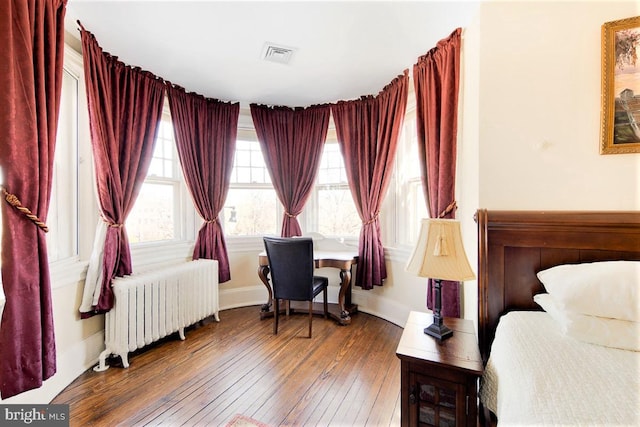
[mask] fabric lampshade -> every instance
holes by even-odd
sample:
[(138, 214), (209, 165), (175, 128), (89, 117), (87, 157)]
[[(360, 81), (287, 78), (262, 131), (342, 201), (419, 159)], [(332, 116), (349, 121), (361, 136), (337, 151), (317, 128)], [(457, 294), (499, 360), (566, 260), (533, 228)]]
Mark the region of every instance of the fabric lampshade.
[(454, 281), (475, 280), (475, 275), (468, 261), (462, 242), (461, 230), (459, 221), (450, 219), (422, 219), (419, 237), (413, 252), (406, 267), (406, 271), (422, 277)]

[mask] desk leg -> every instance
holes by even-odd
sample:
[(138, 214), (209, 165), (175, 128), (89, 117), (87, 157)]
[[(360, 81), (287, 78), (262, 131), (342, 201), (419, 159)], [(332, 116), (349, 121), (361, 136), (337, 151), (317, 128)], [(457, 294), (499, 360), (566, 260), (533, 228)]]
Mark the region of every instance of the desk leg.
[(339, 293), (339, 298), (340, 316), (339, 323), (342, 325), (346, 325), (350, 324), (351, 320), (350, 314), (347, 308), (346, 303), (346, 297), (348, 293), (349, 303), (351, 298), (350, 294), (351, 280), (351, 273), (350, 269), (341, 269), (340, 274), (341, 281), (341, 285)]
[(261, 306), (261, 316), (266, 313), (270, 312), (273, 300), (273, 294), (272, 289), (269, 283), (268, 275), (270, 270), (268, 265), (263, 266), (259, 266), (258, 273), (259, 277), (267, 289), (268, 293), (268, 299), (267, 303)]

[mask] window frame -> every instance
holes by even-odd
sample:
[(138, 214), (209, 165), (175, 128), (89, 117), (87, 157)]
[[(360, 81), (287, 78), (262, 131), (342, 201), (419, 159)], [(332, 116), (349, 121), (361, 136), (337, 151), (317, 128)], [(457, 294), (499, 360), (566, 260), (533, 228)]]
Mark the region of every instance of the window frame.
[[(151, 184), (172, 186), (174, 193), (173, 213), (174, 237), (171, 239), (167, 239), (130, 243), (132, 254), (140, 252), (144, 253), (147, 248), (161, 248), (174, 243), (187, 242), (195, 240), (196, 234), (196, 227), (202, 224), (202, 220), (197, 213), (194, 205), (182, 171), (175, 141), (175, 132), (172, 136), (172, 151), (173, 157), (172, 166), (172, 177), (164, 177), (156, 175), (147, 175), (143, 184), (147, 183)], [(168, 101), (165, 96), (161, 117), (161, 121), (170, 124), (173, 133), (173, 123), (171, 118), (170, 109)]]
[[(312, 232), (319, 232), (319, 225), (320, 221), (319, 214), (319, 192), (322, 190), (329, 190), (333, 189), (346, 190), (352, 198), (352, 196), (348, 181), (341, 183), (319, 183), (320, 175), (318, 172), (312, 192), (304, 208), (302, 214), (298, 217), (303, 231)], [(329, 144), (335, 144), (341, 153), (335, 127), (331, 116), (329, 124), (329, 127), (323, 149)], [(359, 231), (353, 235), (325, 235), (325, 237), (335, 239), (352, 244), (357, 244), (359, 240)], [(352, 199), (353, 206), (357, 216), (357, 210)], [(344, 158), (341, 156), (343, 163), (342, 167), (344, 168)], [(361, 222), (359, 216), (357, 221)]]
[(99, 214), (95, 193), (95, 182), (90, 135), (86, 89), (82, 55), (65, 42), (63, 68), (77, 80), (77, 125), (76, 134), (77, 142), (76, 165), (66, 168), (67, 172), (74, 171), (76, 175), (77, 220), (75, 223), (67, 222), (67, 227), (75, 227), (77, 239), (76, 253), (68, 257), (49, 262), (49, 266), (52, 289), (60, 288), (70, 283), (77, 282), (79, 277), (83, 277), (93, 246), (93, 239), (82, 239), (81, 236), (94, 236)]
[[(78, 187), (78, 153), (79, 149), (78, 130), (79, 111), (78, 106), (80, 78), (63, 65), (63, 83), (54, 157), (51, 194), (47, 219), (47, 223), (49, 230), (46, 235), (49, 263), (60, 261), (78, 256), (79, 251), (78, 222), (79, 218)], [(70, 99), (66, 99), (64, 82), (66, 75), (73, 79), (75, 87), (70, 92)], [(61, 246), (67, 246), (69, 250), (59, 254)], [(68, 115), (72, 116), (67, 124), (61, 121)], [(68, 106), (62, 103), (65, 99), (70, 101)], [(60, 221), (59, 216), (65, 219)]]
[(383, 242), (385, 246), (385, 250), (391, 260), (406, 262), (412, 251), (418, 234), (421, 219), (429, 216), (422, 189), (421, 173), (416, 152), (417, 148), (417, 117), (414, 84), (409, 84), (407, 105), (398, 144), (397, 153), (394, 164), (394, 171), (391, 179), (388, 196), (383, 203), (380, 216), (383, 223)]
[[(234, 189), (245, 190), (270, 190), (274, 191), (275, 202), (276, 206), (276, 214), (275, 233), (266, 233), (272, 235), (281, 235), (282, 227), (282, 223), (281, 219), (284, 213), (284, 209), (275, 191), (268, 169), (266, 171), (269, 181), (268, 183), (233, 183), (233, 176), (230, 180), (227, 196), (230, 191)], [(246, 141), (259, 143), (258, 137), (256, 132), (252, 125), (242, 124), (243, 115), (240, 116), (236, 141)], [(250, 242), (258, 240), (262, 243), (262, 236), (266, 234), (246, 235), (227, 235), (225, 232), (225, 239), (233, 246), (234, 243)], [(226, 222), (226, 212), (224, 208), (220, 214), (223, 224)]]

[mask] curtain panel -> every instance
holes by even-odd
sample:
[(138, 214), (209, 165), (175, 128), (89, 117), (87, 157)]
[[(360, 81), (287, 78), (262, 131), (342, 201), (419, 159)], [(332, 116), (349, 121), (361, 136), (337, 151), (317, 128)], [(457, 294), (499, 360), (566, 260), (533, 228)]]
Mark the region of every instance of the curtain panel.
[(285, 209), (283, 218), (281, 235), (284, 237), (299, 236), (303, 233), (296, 217), (301, 213), (314, 185), (328, 128), (330, 105), (318, 105), (304, 108), (274, 107), (252, 104), (250, 106), (253, 121), (264, 158), (277, 194)]
[(88, 102), (89, 118), (99, 206), (101, 214), (88, 270), (80, 312), (83, 318), (111, 310), (113, 303), (111, 284), (113, 277), (132, 274), (131, 257), (127, 235), (124, 224), (128, 214), (132, 208), (148, 170), (160, 121), (164, 97), (164, 82), (149, 72), (126, 65), (102, 50), (93, 35), (82, 27), (81, 32), (84, 68)]
[[(462, 29), (458, 28), (449, 37), (438, 42), (436, 46), (418, 60), (413, 69), (416, 100), (417, 133), (423, 189), (430, 217), (435, 218), (454, 218), (456, 209), (455, 190), (457, 127), (461, 34)], [(443, 281), (441, 290), (442, 300), (442, 315), (446, 317), (460, 317), (460, 294), (458, 282)], [(427, 307), (433, 309), (433, 281), (429, 279), (427, 301)]]
[(408, 69), (404, 74), (396, 78), (375, 97), (369, 96), (353, 101), (341, 101), (331, 107), (342, 154), (344, 158), (348, 182), (357, 210), (362, 221), (362, 226), (359, 239), (359, 258), (355, 284), (365, 289), (371, 289), (377, 285), (382, 285), (387, 276), (383, 247), (380, 236), (379, 210), (387, 190), (392, 173), (398, 140), (406, 109), (408, 89)]
[(0, 165), (4, 177), (1, 190), (7, 203), (2, 203), (2, 283), (6, 301), (0, 325), (0, 396), (5, 399), (40, 386), (56, 372), (56, 354), (49, 271), (45, 231), (51, 191), (53, 165), (63, 72), (65, 0), (2, 0), (0, 4), (0, 121)]
[(219, 212), (223, 209), (227, 194), (234, 160), (239, 112), (239, 103), (227, 103), (186, 92), (183, 88), (175, 86), (167, 82), (166, 87), (180, 162), (185, 178), (197, 211), (204, 221), (195, 243), (193, 259), (205, 258), (218, 260), (219, 268), (219, 282), (225, 282), (231, 279), (228, 255), (223, 230), (218, 219)]

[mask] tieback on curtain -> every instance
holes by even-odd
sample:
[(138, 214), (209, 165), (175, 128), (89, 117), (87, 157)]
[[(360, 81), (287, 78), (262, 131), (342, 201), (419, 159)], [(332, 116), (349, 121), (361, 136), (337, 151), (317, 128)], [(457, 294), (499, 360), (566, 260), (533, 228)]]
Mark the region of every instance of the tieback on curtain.
[(450, 213), (456, 209), (457, 209), (457, 203), (455, 200), (447, 206), (438, 216), (438, 218), (443, 218)]
[(218, 217), (216, 217), (210, 220), (205, 220), (205, 223), (208, 224), (214, 224), (218, 221)]
[(120, 228), (124, 227), (124, 224), (120, 224), (112, 222), (107, 219), (103, 216), (101, 216), (101, 219), (106, 223), (108, 227), (115, 228)]
[(379, 215), (379, 211), (374, 214), (373, 218), (372, 218), (367, 221), (363, 221), (362, 224), (365, 225), (369, 225), (373, 223), (377, 220), (378, 220)]
[(296, 218), (296, 215), (294, 215), (290, 213), (285, 211), (285, 213), (284, 213), (287, 217), (292, 218)]
[(4, 187), (0, 187), (0, 190), (4, 196), (6, 201), (24, 215), (36, 225), (45, 232), (48, 232), (48, 226), (35, 215), (27, 208), (23, 206), (17, 196), (8, 192)]

